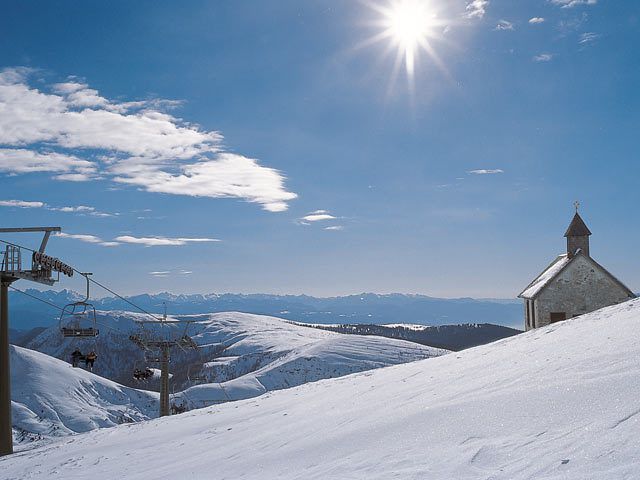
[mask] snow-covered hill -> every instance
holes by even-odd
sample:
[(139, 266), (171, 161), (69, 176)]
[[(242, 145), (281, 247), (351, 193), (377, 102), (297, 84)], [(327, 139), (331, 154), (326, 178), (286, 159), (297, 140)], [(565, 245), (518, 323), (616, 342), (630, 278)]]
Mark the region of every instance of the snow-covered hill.
[[(370, 336), (345, 335), (292, 324), (279, 318), (234, 312), (213, 314), (180, 316), (174, 318), (192, 321), (187, 332), (199, 346), (199, 352), (174, 350), (172, 354), (173, 392), (188, 391), (178, 394), (176, 400), (191, 409), (231, 400), (243, 399), (308, 382), (441, 355), (448, 352), (409, 342)], [(96, 339), (80, 340), (61, 337), (56, 326), (46, 330), (27, 344), (31, 348), (67, 361), (76, 346), (84, 352), (94, 348), (99, 355), (93, 372), (121, 383), (146, 389), (158, 389), (157, 381), (138, 382), (132, 378), (133, 369), (144, 367), (143, 354), (129, 339), (129, 335), (141, 332), (136, 320), (149, 320), (145, 315), (128, 312), (100, 312), (98, 319), (100, 334)], [(184, 327), (170, 325), (163, 328), (181, 336)], [(145, 332), (156, 335), (161, 327), (145, 324)]]
[(66, 363), (41, 353), (19, 347), (11, 346), (12, 409), (15, 438), (19, 443), (45, 438), (83, 432), (102, 427), (107, 427), (156, 417), (158, 409), (158, 394), (129, 388), (80, 369), (75, 369)]
[(215, 406), (164, 419), (87, 433), (18, 455), (0, 459), (0, 469), (6, 479), (111, 478), (144, 479), (206, 478), (285, 479), (427, 479), (640, 479), (640, 340), (640, 298), (623, 304), (486, 345), (436, 358), (303, 385), (247, 400)]

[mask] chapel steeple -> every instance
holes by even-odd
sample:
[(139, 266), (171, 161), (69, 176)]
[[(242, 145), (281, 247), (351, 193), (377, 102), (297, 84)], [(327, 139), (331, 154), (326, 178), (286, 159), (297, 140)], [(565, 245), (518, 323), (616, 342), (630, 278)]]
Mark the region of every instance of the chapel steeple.
[(564, 236), (567, 238), (567, 253), (570, 258), (574, 256), (579, 249), (583, 255), (589, 256), (589, 236), (592, 234), (578, 213), (579, 203), (575, 202), (576, 211), (571, 223), (568, 228)]

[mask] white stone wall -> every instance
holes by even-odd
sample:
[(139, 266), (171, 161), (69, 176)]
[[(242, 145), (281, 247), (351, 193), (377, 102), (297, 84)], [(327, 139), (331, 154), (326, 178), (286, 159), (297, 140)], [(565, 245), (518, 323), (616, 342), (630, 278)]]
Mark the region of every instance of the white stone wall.
[(603, 270), (588, 257), (579, 254), (565, 269), (560, 275), (556, 278), (540, 293), (535, 302), (535, 327), (544, 326), (550, 324), (550, 312), (566, 312), (567, 319), (605, 307), (623, 302), (633, 297), (629, 295), (629, 292), (611, 278), (607, 272)]

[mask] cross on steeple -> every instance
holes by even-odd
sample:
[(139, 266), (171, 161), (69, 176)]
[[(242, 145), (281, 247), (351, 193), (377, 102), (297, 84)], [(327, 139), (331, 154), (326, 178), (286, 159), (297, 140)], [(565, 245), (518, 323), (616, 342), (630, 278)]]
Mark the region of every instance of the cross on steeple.
[(578, 212), (580, 204), (577, 200), (574, 204), (576, 211), (569, 227), (564, 235), (567, 239), (567, 254), (571, 257), (575, 255), (579, 249), (585, 255), (589, 256), (589, 237), (591, 233)]

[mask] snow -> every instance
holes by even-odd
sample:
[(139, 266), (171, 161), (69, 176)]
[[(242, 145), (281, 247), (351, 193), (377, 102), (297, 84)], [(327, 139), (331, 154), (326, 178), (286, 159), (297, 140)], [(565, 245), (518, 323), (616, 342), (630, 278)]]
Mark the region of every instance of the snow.
[(247, 400), (214, 406), (167, 418), (98, 430), (64, 439), (27, 452), (0, 459), (4, 479), (173, 479), (177, 478), (258, 479), (467, 479), (490, 478), (496, 480), (552, 479), (575, 480), (612, 478), (629, 479), (640, 478), (640, 381), (640, 298), (626, 303), (475, 348), (435, 358), (302, 385)]
[[(200, 347), (198, 352), (173, 351), (170, 369), (175, 380), (171, 390), (178, 392), (194, 385), (190, 378), (201, 377), (212, 383), (208, 386), (199, 385), (178, 396), (190, 409), (224, 401), (248, 398), (268, 391), (296, 386), (306, 382), (335, 377), (360, 371), (437, 356), (448, 351), (407, 342), (379, 337), (347, 335), (300, 326), (280, 318), (236, 312), (178, 316), (175, 319), (192, 321), (187, 332)], [(144, 367), (142, 351), (129, 340), (129, 335), (141, 329), (135, 320), (149, 320), (144, 315), (130, 312), (99, 312), (98, 321), (101, 332), (97, 339), (81, 340), (63, 338), (56, 327), (49, 328), (26, 346), (67, 361), (72, 350), (78, 345), (83, 352), (93, 348), (99, 354), (93, 372), (123, 384), (154, 390), (158, 388), (157, 376), (147, 381), (139, 382), (132, 379), (133, 369)], [(164, 331), (172, 331), (174, 336), (181, 335), (183, 330), (174, 324), (165, 327)], [(149, 332), (159, 332), (160, 326), (147, 323), (144, 328)]]
[(420, 331), (427, 330), (434, 327), (432, 327), (425, 325), (416, 324), (408, 323), (396, 323), (394, 324), (383, 324), (380, 326), (391, 328), (402, 328), (415, 331)]
[[(333, 334), (320, 336), (312, 342), (307, 338), (300, 336), (295, 337), (298, 345), (283, 355), (273, 359), (260, 368), (228, 381), (194, 386), (174, 395), (174, 401), (179, 404), (184, 404), (189, 408), (198, 408), (221, 402), (251, 398), (274, 390), (278, 390), (324, 379), (337, 377), (357, 372), (443, 355), (449, 351), (404, 341), (374, 336)], [(208, 368), (224, 366), (237, 367), (243, 357), (222, 357), (205, 365), (205, 372)], [(244, 350), (248, 345), (240, 345), (240, 351)], [(238, 348), (231, 348), (231, 352), (238, 352)]]
[(78, 368), (73, 368), (67, 363), (37, 352), (19, 347), (11, 346), (11, 369), (13, 424), (19, 441), (67, 435), (104, 427), (109, 427), (123, 423), (148, 419), (157, 416), (159, 397), (157, 393), (142, 391), (123, 386)]
[(558, 256), (547, 269), (540, 274), (519, 296), (523, 298), (533, 298), (572, 260), (568, 255), (564, 254)]

